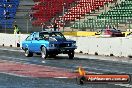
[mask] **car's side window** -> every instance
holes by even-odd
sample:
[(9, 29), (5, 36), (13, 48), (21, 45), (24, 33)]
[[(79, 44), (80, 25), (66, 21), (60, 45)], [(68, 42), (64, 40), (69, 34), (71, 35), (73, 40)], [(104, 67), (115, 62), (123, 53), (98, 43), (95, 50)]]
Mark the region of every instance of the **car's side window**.
[(39, 38), (39, 33), (35, 33), (34, 36), (34, 38)]
[(39, 38), (39, 33), (37, 32), (38, 33), (34, 33), (33, 36), (33, 40), (37, 40), (41, 38)]
[(39, 35), (40, 39), (44, 40), (42, 39), (48, 39), (49, 37), (49, 33), (40, 33)]

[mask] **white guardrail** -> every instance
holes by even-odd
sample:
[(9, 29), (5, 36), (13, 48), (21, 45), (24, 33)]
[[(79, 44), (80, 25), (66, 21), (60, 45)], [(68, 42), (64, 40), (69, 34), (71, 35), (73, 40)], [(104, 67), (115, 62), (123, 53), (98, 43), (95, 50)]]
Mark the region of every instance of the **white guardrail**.
[[(78, 37), (66, 36), (67, 38), (75, 40), (77, 43), (78, 48), (74, 51), (79, 52), (90, 54), (95, 54), (95, 53), (99, 55), (112, 55), (121, 57), (122, 56), (126, 57), (131, 56), (132, 56), (132, 38), (127, 38), (123, 37), (121, 38), (117, 37), (113, 38), (104, 38), (88, 37)], [(19, 43), (21, 46), (21, 42), (29, 35), (27, 34), (0, 34), (0, 46), (8, 46), (17, 47), (17, 43)]]

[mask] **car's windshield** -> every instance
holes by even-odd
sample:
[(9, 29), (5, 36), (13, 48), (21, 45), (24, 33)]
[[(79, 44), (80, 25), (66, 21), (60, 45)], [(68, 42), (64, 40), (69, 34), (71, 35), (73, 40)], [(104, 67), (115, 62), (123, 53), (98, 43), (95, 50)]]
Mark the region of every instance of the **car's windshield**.
[(118, 33), (122, 32), (119, 30), (110, 30), (113, 32)]
[(42, 39), (48, 39), (50, 37), (54, 37), (65, 38), (62, 33), (58, 32), (42, 32), (39, 34), (41, 40)]
[(107, 31), (108, 32), (109, 31), (110, 32), (117, 33), (121, 33), (121, 31), (119, 30), (109, 29), (111, 30), (101, 30), (101, 34)]

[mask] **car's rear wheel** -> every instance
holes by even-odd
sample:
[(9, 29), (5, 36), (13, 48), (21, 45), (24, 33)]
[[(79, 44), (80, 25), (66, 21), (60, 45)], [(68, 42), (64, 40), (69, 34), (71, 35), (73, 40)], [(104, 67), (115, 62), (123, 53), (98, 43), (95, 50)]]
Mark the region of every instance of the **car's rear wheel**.
[(41, 57), (42, 59), (46, 59), (48, 55), (47, 49), (43, 46), (41, 49)]
[(28, 50), (30, 49), (25, 49), (25, 56), (28, 57), (32, 57), (33, 55), (33, 53)]
[(69, 59), (73, 59), (74, 57), (74, 51), (72, 51), (68, 53)]

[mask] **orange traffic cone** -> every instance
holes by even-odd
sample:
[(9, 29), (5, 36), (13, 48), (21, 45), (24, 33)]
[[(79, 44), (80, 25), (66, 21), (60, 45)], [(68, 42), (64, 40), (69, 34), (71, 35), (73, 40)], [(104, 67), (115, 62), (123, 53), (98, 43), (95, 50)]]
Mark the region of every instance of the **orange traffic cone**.
[(86, 82), (86, 78), (85, 77), (86, 73), (84, 69), (80, 66), (78, 69), (79, 75), (81, 76), (78, 76), (76, 80), (78, 84), (84, 84)]
[(81, 76), (85, 76), (86, 74), (85, 70), (80, 66), (78, 69), (78, 71), (80, 75)]

